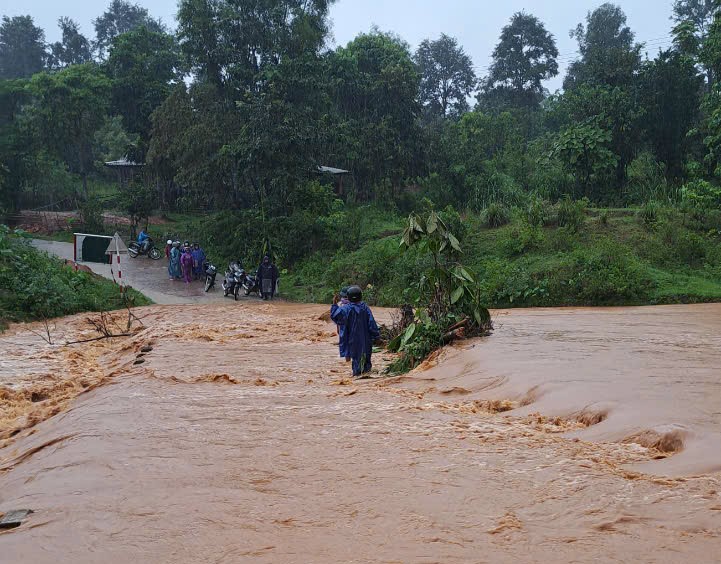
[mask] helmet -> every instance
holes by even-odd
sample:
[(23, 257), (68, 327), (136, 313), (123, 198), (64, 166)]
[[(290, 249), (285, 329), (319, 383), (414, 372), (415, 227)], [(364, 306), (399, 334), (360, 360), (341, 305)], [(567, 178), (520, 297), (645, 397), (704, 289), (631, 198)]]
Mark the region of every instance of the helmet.
[(348, 288), (347, 294), (348, 298), (351, 302), (360, 302), (362, 298), (362, 291), (360, 287), (356, 286), (352, 286)]
[(341, 288), (340, 293), (340, 297), (342, 298), (346, 298), (348, 297), (348, 293), (349, 287), (345, 286), (346, 287)]
[(171, 240), (167, 240), (167, 244), (166, 242), (167, 245), (172, 245), (173, 243), (173, 241)]

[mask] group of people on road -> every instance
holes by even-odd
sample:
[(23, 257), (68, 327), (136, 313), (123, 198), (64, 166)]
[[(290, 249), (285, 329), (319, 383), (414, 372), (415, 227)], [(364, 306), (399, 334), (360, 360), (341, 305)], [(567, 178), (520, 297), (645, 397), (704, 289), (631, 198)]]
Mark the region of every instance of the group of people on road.
[(167, 240), (165, 251), (166, 257), (168, 260), (168, 271), (170, 280), (184, 280), (186, 284), (190, 284), (192, 280), (197, 280), (201, 278), (203, 274), (203, 268), (206, 261), (206, 256), (204, 251), (197, 242), (192, 244), (187, 241), (181, 245), (180, 241)]
[(342, 288), (340, 293), (335, 295), (331, 307), (331, 319), (337, 325), (339, 340), (339, 348), (340, 356), (352, 364), (353, 377), (362, 378), (372, 370), (372, 364), (371, 360), (374, 342), (380, 338), (380, 332), (371, 310), (367, 304), (362, 301), (362, 289), (356, 286)]

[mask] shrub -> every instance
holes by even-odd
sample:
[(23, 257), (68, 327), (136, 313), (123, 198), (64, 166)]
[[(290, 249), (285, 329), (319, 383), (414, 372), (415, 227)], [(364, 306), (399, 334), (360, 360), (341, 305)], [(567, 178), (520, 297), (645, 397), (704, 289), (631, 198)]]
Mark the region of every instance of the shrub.
[(91, 197), (81, 202), (79, 208), (81, 220), (83, 224), (83, 228), (87, 233), (104, 234), (105, 229), (102, 214), (103, 206), (99, 199), (94, 197)]
[(552, 218), (553, 212), (552, 208), (548, 202), (538, 197), (533, 197), (530, 200), (524, 211), (524, 219), (529, 225), (537, 227), (542, 227), (550, 224)]
[(499, 228), (509, 223), (511, 218), (510, 210), (506, 207), (498, 203), (490, 203), (483, 213), (483, 221), (486, 226), (490, 228)]
[(687, 204), (692, 208), (705, 211), (716, 210), (721, 209), (721, 189), (704, 180), (694, 180), (684, 185), (681, 190), (682, 194), (683, 202)]
[(609, 215), (608, 210), (603, 209), (599, 215), (599, 224), (605, 227), (608, 226), (609, 222)]
[(538, 227), (523, 223), (519, 226), (515, 226), (506, 233), (504, 237), (500, 242), (502, 248), (509, 256), (520, 255), (538, 249), (542, 246), (544, 239), (542, 230)]
[(707, 247), (715, 246), (703, 237), (678, 224), (670, 222), (665, 222), (659, 227), (658, 240), (660, 244), (659, 255), (662, 263), (696, 267), (701, 265), (707, 253)]
[(628, 178), (628, 194), (626, 199), (628, 203), (636, 203), (648, 201), (662, 196), (668, 194), (666, 176), (665, 165), (657, 161), (652, 153), (647, 151), (642, 153), (630, 163), (627, 170)]
[(601, 305), (629, 301), (642, 301), (647, 299), (653, 286), (653, 282), (635, 258), (622, 246), (610, 241), (602, 241), (594, 248), (574, 251), (570, 258), (570, 263), (567, 268), (567, 295), (578, 303)]
[(577, 238), (576, 233), (568, 227), (561, 227), (550, 231), (547, 235), (547, 245), (550, 250), (556, 252), (567, 252), (573, 250), (575, 246)]
[(637, 213), (637, 216), (646, 227), (654, 227), (659, 219), (662, 208), (658, 202), (654, 201), (648, 201), (641, 207)]
[(558, 202), (556, 208), (558, 227), (566, 227), (575, 232), (580, 230), (584, 223), (588, 204), (588, 200), (584, 199), (580, 200), (573, 200), (568, 195)]

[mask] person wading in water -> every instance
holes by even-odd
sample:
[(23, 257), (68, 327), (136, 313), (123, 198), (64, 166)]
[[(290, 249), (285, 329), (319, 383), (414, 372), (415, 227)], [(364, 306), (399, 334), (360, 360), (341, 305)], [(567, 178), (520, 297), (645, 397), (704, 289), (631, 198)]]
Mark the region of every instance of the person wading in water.
[(345, 305), (339, 305), (340, 297), (336, 293), (331, 308), (331, 319), (338, 325), (343, 327), (340, 347), (352, 361), (353, 377), (360, 378), (372, 370), (371, 358), (372, 354), (373, 342), (380, 338), (380, 331), (371, 311), (367, 304), (362, 301), (362, 289), (357, 286), (351, 286), (347, 293), (349, 303)]

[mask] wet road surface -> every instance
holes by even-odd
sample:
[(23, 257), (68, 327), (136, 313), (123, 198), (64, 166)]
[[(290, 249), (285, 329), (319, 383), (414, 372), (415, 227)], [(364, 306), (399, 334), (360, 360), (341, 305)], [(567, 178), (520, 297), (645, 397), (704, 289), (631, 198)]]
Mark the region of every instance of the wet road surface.
[[(223, 297), (221, 286), (226, 265), (216, 264), (218, 271), (215, 287), (208, 293), (204, 292), (203, 281), (194, 281), (190, 284), (186, 284), (182, 281), (169, 279), (167, 268), (168, 264), (165, 258), (155, 261), (145, 257), (131, 258), (127, 255), (121, 255), (122, 278), (125, 284), (136, 289), (158, 304), (208, 303), (222, 301)], [(35, 247), (66, 260), (73, 260), (73, 244), (35, 239), (31, 241)], [(113, 274), (109, 265), (94, 263), (81, 263), (97, 274), (112, 280), (117, 278), (117, 271)], [(246, 299), (253, 300), (254, 296)]]

